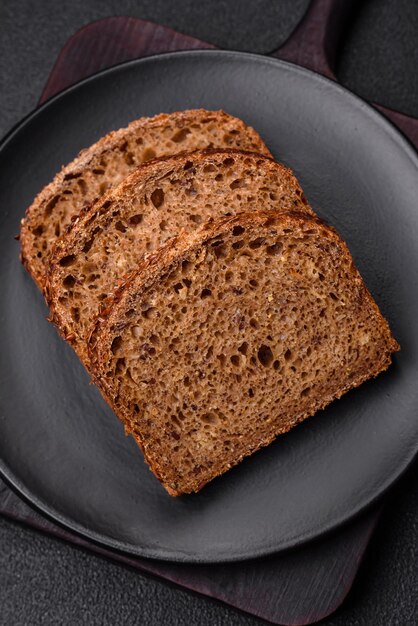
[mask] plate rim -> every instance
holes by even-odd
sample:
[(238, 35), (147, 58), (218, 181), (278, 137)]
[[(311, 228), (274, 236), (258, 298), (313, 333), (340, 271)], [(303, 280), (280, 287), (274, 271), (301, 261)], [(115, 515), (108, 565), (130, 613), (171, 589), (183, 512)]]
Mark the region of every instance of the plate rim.
[[(219, 557), (200, 557), (198, 553), (181, 553), (177, 550), (162, 549), (152, 549), (114, 539), (102, 533), (90, 529), (56, 510), (49, 504), (32, 492), (4, 461), (0, 457), (0, 476), (30, 505), (57, 524), (97, 544), (138, 557), (185, 563), (208, 564), (237, 562), (264, 557), (298, 547), (324, 536), (338, 529), (373, 507), (402, 476), (418, 456), (418, 442), (409, 448), (409, 454), (404, 457), (390, 477), (376, 489), (373, 497), (363, 498), (360, 503), (347, 514), (341, 515), (331, 523), (323, 523), (319, 529), (314, 525), (309, 533), (276, 543), (274, 547), (267, 545), (255, 551), (244, 551)], [(377, 109), (339, 83), (296, 64), (259, 54), (237, 51), (201, 49), (197, 50), (161, 53), (138, 59), (123, 62), (89, 76), (55, 95), (29, 113), (12, 127), (0, 141), (0, 153), (29, 124), (46, 110), (57, 102), (65, 99), (67, 95), (106, 75), (116, 74), (125, 67), (147, 65), (175, 58), (223, 57), (229, 59), (238, 59), (275, 66), (280, 66), (286, 70), (309, 76), (311, 80), (315, 80), (341, 93), (363, 111), (374, 119), (406, 153), (418, 169), (418, 154), (412, 142), (387, 118)]]

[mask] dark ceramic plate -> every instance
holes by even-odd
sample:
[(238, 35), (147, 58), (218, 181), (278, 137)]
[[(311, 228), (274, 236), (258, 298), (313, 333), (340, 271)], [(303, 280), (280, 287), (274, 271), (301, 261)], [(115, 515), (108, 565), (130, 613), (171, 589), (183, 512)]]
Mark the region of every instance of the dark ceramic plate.
[[(1, 385), (0, 444), (1, 469), (7, 479), (35, 505), (61, 523), (101, 543), (139, 555), (180, 561), (211, 562), (260, 556), (300, 544), (335, 527), (362, 510), (386, 490), (410, 463), (418, 449), (418, 158), (406, 140), (374, 110), (336, 84), (290, 64), (253, 55), (224, 52), (201, 52), (170, 54), (125, 64), (93, 77), (57, 97), (30, 116), (5, 141), (0, 149), (1, 337), (0, 365)], [(18, 261), (18, 243), (13, 239), (26, 206), (61, 166), (102, 135), (138, 117), (193, 107), (221, 108), (244, 119), (262, 134), (275, 156), (293, 168), (315, 210), (338, 229), (347, 242), (363, 276), (403, 349), (388, 372), (359, 388), (206, 487), (201, 493), (172, 500), (147, 468), (132, 438), (124, 438), (123, 428), (96, 391), (76, 357), (46, 321), (47, 310), (38, 291)]]

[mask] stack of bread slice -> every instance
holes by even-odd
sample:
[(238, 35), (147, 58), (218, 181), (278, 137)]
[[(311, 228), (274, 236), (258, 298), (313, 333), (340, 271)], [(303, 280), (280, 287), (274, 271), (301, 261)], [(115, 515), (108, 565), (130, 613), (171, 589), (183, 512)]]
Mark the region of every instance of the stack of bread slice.
[(353, 263), (348, 248), (336, 232), (316, 217), (292, 172), (274, 161), (258, 134), (239, 120), (222, 112), (196, 110), (141, 119), (99, 141), (61, 171), (29, 207), (21, 229), (22, 260), (48, 299), (52, 319), (62, 336), (71, 343), (103, 395), (140, 446), (151, 469), (172, 496), (192, 492), (352, 388), (387, 368), (398, 346)]

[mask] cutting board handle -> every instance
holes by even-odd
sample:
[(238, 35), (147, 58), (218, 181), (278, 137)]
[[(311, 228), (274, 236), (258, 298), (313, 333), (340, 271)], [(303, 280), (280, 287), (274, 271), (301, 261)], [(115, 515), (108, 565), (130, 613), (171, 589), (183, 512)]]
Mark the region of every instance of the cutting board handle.
[[(342, 35), (346, 26), (347, 22), (356, 6), (356, 0), (312, 0), (303, 18), (286, 42), (277, 50), (270, 55), (291, 62), (321, 74), (333, 80), (338, 80), (335, 73), (336, 62)], [(418, 119), (412, 117), (379, 104), (370, 103), (402, 131), (418, 150)]]
[(335, 68), (338, 48), (345, 25), (353, 9), (354, 4), (353, 0), (312, 0), (303, 18), (291, 35), (279, 49), (273, 52), (272, 56), (294, 63), (321, 74), (336, 81)]
[[(102, 19), (84, 26), (67, 41), (56, 61), (40, 99), (40, 103), (73, 84), (99, 71), (121, 62), (163, 52), (209, 48), (216, 48), (211, 44), (178, 32), (167, 27), (133, 17), (116, 16)], [(304, 17), (290, 37), (280, 48), (271, 54), (275, 57), (295, 63), (336, 80), (335, 69), (339, 43), (348, 18), (357, 0), (312, 0)], [(418, 149), (418, 120), (396, 111), (374, 104), (374, 106), (395, 124)]]

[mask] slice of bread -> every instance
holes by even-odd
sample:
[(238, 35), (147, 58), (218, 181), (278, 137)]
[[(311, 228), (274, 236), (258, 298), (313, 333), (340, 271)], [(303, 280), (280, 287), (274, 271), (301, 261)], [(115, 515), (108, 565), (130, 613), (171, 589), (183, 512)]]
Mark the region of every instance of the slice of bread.
[(280, 214), (271, 211), (247, 213), (213, 222), (197, 233), (180, 235), (149, 257), (114, 297), (112, 303), (99, 320), (90, 340), (91, 366), (95, 382), (141, 448), (150, 467), (172, 496), (195, 491), (239, 462), (349, 390), (387, 368), (398, 345), (354, 265), (348, 249), (336, 232), (316, 218), (298, 212)]
[(234, 148), (258, 152), (267, 156), (272, 156), (256, 131), (238, 119), (220, 111), (191, 110), (169, 114), (162, 114), (152, 118), (142, 118), (131, 123), (128, 127), (110, 133), (86, 150), (82, 151), (77, 158), (59, 172), (50, 184), (43, 189), (28, 209), (22, 222), (20, 236), (22, 261), (42, 290), (44, 286), (46, 263), (54, 242), (63, 233), (74, 216), (78, 215), (82, 207), (101, 197), (107, 189), (117, 184), (141, 163), (156, 157), (209, 148)]
[(190, 231), (198, 229), (210, 218), (217, 218), (224, 214), (233, 214), (254, 208), (285, 210), (297, 208), (312, 212), (295, 177), (288, 169), (268, 158), (256, 154), (237, 151), (216, 151), (181, 155), (151, 162), (139, 168), (76, 220), (68, 233), (58, 241), (52, 255), (47, 280), (46, 295), (51, 311), (51, 318), (61, 333), (73, 346), (84, 363), (88, 364), (87, 340), (100, 306), (121, 279), (136, 268), (145, 255), (155, 250), (168, 239), (176, 235), (183, 229)]

